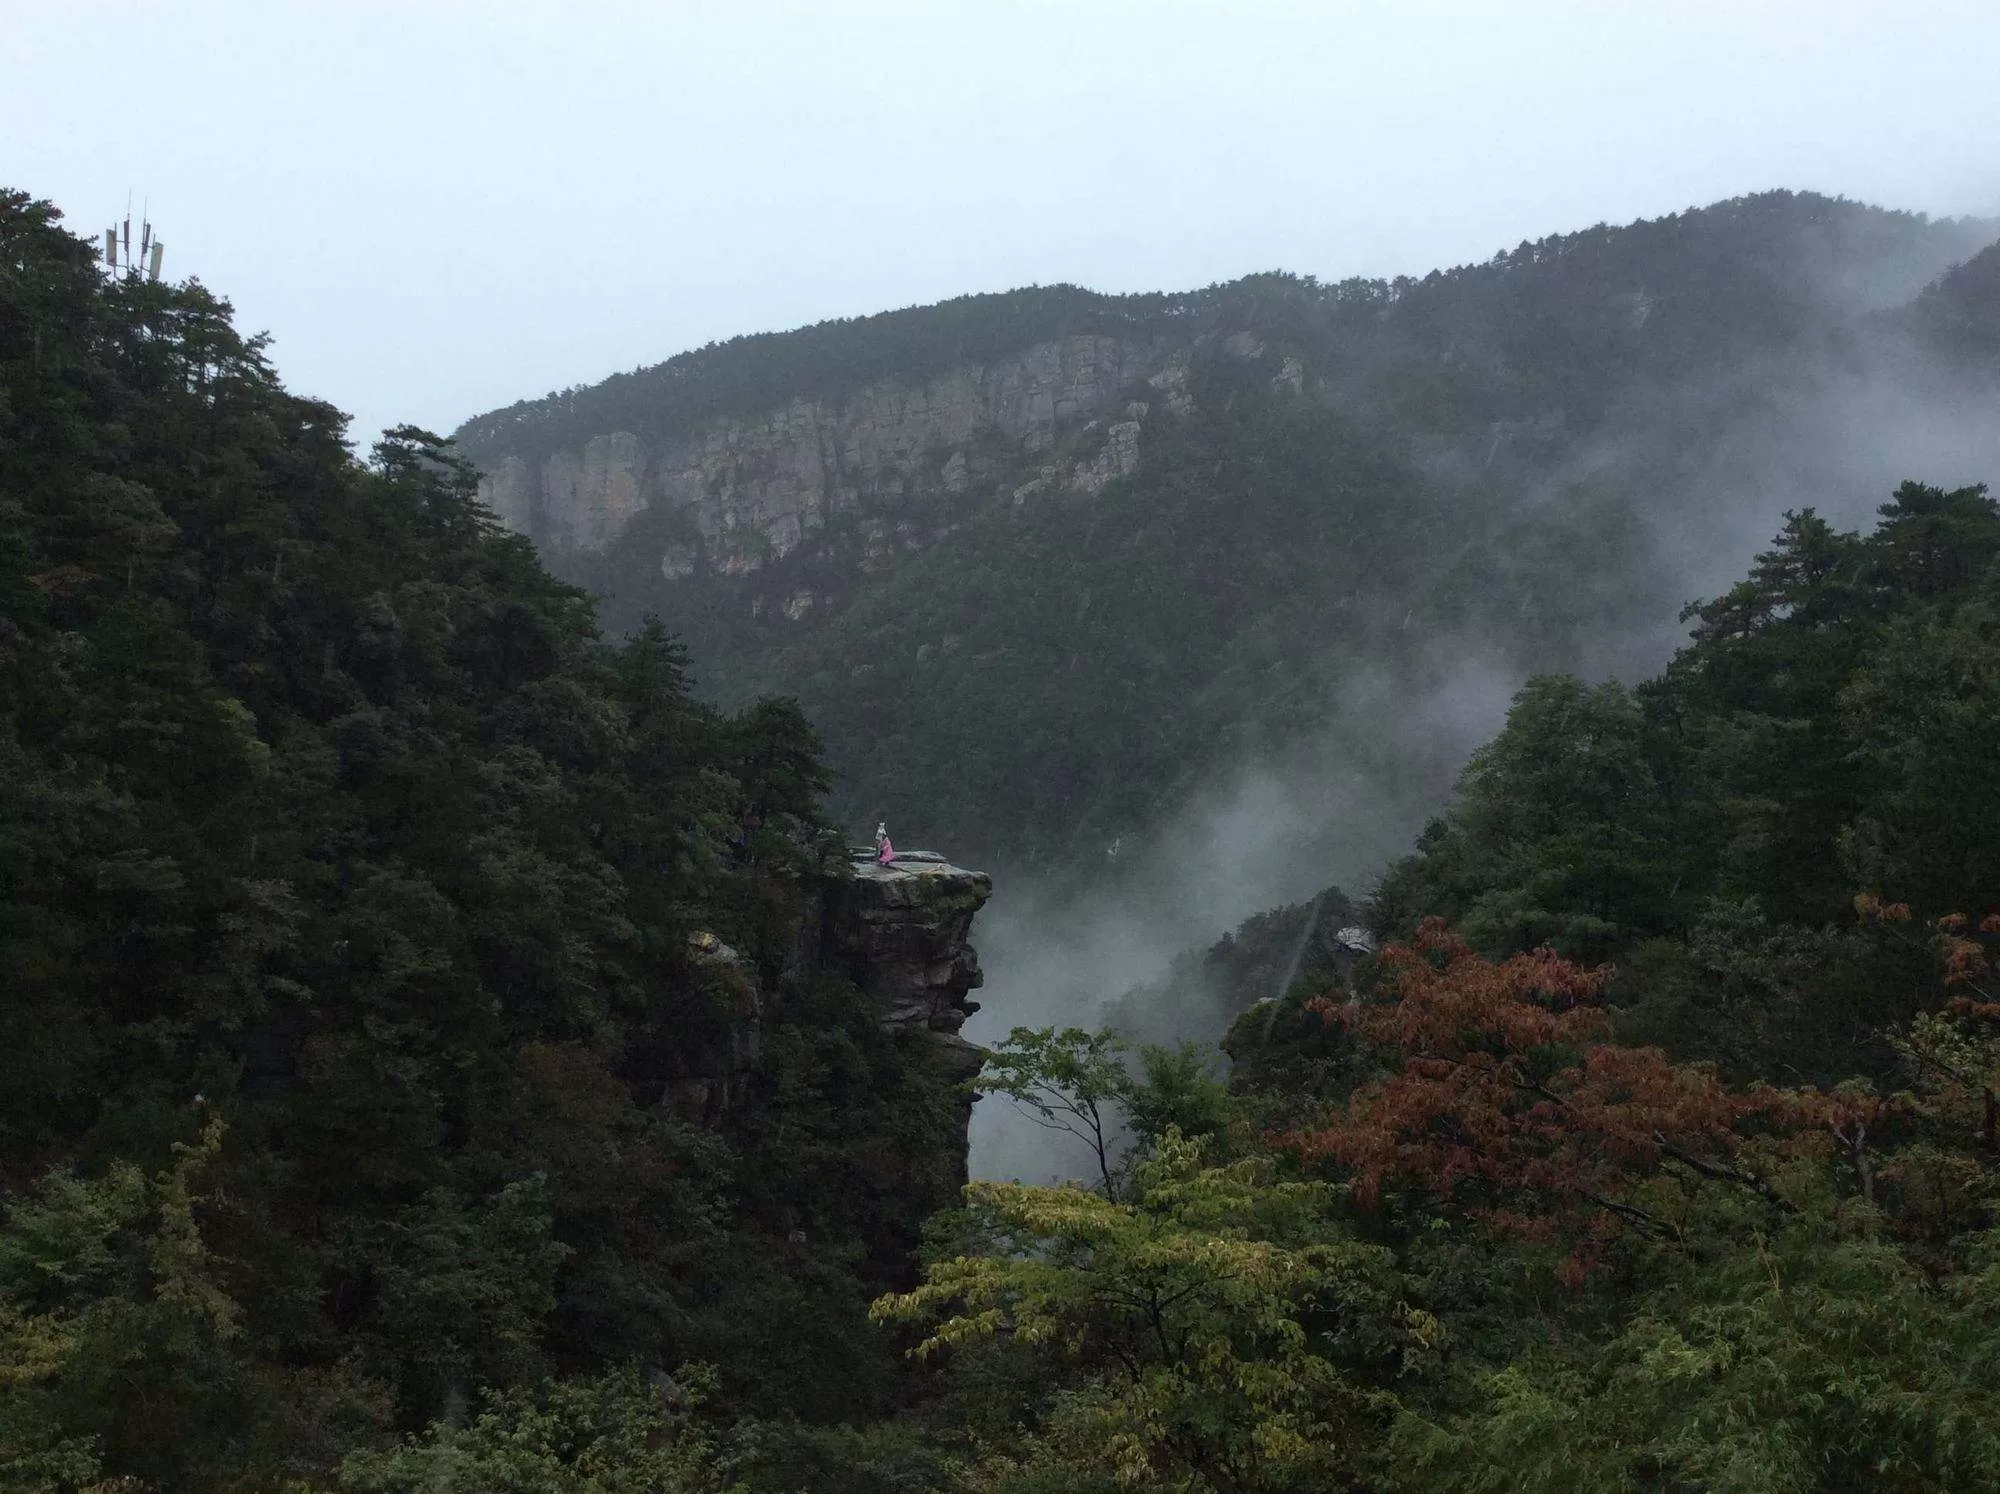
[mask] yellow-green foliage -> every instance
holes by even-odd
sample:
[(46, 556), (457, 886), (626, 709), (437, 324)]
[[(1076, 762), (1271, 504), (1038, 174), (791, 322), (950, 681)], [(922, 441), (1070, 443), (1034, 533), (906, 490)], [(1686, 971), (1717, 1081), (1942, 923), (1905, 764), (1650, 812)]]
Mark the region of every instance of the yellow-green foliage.
[(715, 1375), (705, 1367), (691, 1366), (654, 1384), (629, 1367), (590, 1378), (556, 1382), (539, 1390), (523, 1387), (493, 1393), (469, 1425), (435, 1424), (422, 1436), (391, 1452), (352, 1454), (341, 1469), (341, 1488), (356, 1494), (665, 1494), (728, 1494), (735, 1488), (718, 1469), (716, 1437), (694, 1419), (694, 1412), (715, 1389)]
[(211, 1117), (195, 1144), (175, 1143), (172, 1166), (151, 1177), (130, 1163), (119, 1163), (95, 1180), (53, 1172), (33, 1195), (11, 1200), (0, 1223), (0, 1490), (53, 1491), (89, 1483), (100, 1474), (105, 1442), (145, 1414), (144, 1403), (160, 1384), (190, 1377), (186, 1404), (200, 1404), (225, 1387), (211, 1382), (220, 1345), (238, 1334), (239, 1309), (219, 1283), (215, 1262), (196, 1222), (197, 1182), (222, 1147), (224, 1124)]
[(1317, 1185), (1276, 1182), (1260, 1160), (1206, 1166), (1200, 1145), (1170, 1129), (1124, 1203), (1079, 1189), (975, 1182), (967, 1199), (988, 1230), (992, 1248), (934, 1264), (915, 1291), (878, 1300), (876, 1316), (930, 1326), (914, 1353), (928, 1357), (1000, 1334), (1039, 1347), (1081, 1373), (1058, 1405), (1045, 1443), (989, 1465), (1050, 1461), (1136, 1489), (1226, 1488), (1239, 1490), (1325, 1487), (1344, 1473), (1390, 1401), (1354, 1380), (1342, 1364), (1421, 1352), (1434, 1330), (1428, 1318), (1407, 1309), (1394, 1294), (1387, 1253), (1328, 1232), (1323, 1221), (1329, 1192)]

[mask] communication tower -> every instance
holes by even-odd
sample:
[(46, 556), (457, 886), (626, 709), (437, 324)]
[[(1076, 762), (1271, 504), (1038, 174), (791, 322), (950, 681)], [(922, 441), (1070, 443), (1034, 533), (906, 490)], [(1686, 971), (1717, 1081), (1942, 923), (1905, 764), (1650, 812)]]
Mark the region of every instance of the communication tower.
[(141, 231), (136, 255), (133, 246), (132, 221), (129, 206), (121, 224), (115, 223), (104, 231), (102, 257), (107, 271), (116, 277), (157, 281), (160, 277), (164, 247), (143, 209), (141, 216)]

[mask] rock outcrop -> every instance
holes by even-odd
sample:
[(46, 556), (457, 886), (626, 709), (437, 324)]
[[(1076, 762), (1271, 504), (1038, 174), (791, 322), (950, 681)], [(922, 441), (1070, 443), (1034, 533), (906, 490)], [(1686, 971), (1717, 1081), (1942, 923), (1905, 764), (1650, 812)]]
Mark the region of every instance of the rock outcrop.
[(606, 430), (570, 419), (555, 436), (528, 416), (491, 424), (466, 436), (466, 453), (480, 470), (479, 497), (504, 525), (533, 539), (556, 570), (595, 587), (615, 570), (624, 589), (649, 569), (671, 587), (721, 583), (752, 618), (800, 621), (837, 599), (847, 584), (941, 540), (992, 502), (1087, 501), (1140, 470), (1149, 429), (1195, 410), (1192, 374), (1205, 348), (1226, 360), (1269, 362), (1272, 386), (1305, 396), (1311, 382), (1298, 355), (1279, 356), (1251, 333), (1188, 332), (1161, 322), (1157, 330), (1044, 337), (1007, 353), (917, 376), (864, 379), (835, 394), (780, 394), (765, 408), (703, 417), (673, 414), (669, 383), (657, 382), (664, 403), (650, 407), (627, 390), (603, 407)]
[[(664, 508), (675, 537), (662, 545), (658, 563), (669, 580), (697, 573), (742, 575), (787, 556), (844, 520), (856, 521), (864, 550), (890, 528), (905, 540), (947, 521), (954, 497), (1043, 466), (1050, 486), (1088, 494), (1136, 468), (1140, 422), (1147, 406), (1128, 397), (1162, 377), (1170, 405), (1182, 398), (1175, 354), (1153, 342), (1081, 335), (1041, 342), (989, 364), (964, 364), (922, 381), (881, 380), (834, 399), (796, 398), (753, 416), (713, 419), (692, 430), (661, 432), (607, 431), (581, 446), (535, 457), (504, 451), (474, 452), (483, 469), (480, 497), (501, 521), (556, 555), (604, 552), (644, 509)], [(1102, 419), (1115, 419), (1097, 452), (1075, 461), (1064, 458), (1063, 441)]]
[(981, 1050), (958, 1035), (966, 1019), (979, 1007), (968, 995), (984, 981), (975, 952), (968, 940), (972, 918), (992, 893), (990, 877), (942, 862), (908, 861), (889, 867), (858, 865), (849, 881), (834, 891), (827, 908), (825, 954), (827, 964), (844, 972), (879, 1003), (882, 1025), (889, 1031), (930, 1034), (945, 1065), (955, 1076), (970, 1078), (982, 1064)]
[(959, 1035), (964, 1022), (979, 1006), (968, 995), (984, 981), (975, 950), (968, 941), (972, 919), (992, 893), (990, 877), (945, 863), (913, 860), (886, 867), (864, 863), (828, 898), (822, 955), (826, 966), (843, 971), (876, 1002), (880, 1021), (887, 1031), (928, 1036), (940, 1077), (965, 1087), (958, 1106), (955, 1144), (950, 1155), (938, 1158), (929, 1178), (911, 1180), (924, 1214), (953, 1203), (967, 1180), (969, 1124), (976, 1095), (967, 1084), (982, 1069), (985, 1051)]
[(763, 1054), (764, 995), (757, 971), (748, 959), (712, 933), (703, 932), (690, 936), (685, 953), (686, 976), (702, 989), (718, 1018), (708, 1031), (680, 1033), (681, 1043), (663, 1056), (665, 1064), (663, 1103), (682, 1118), (699, 1125), (717, 1125), (745, 1103), (747, 1085)]
[[(703, 985), (720, 1019), (714, 1031), (701, 1036), (683, 1032), (684, 1045), (665, 1080), (665, 1104), (696, 1124), (721, 1125), (743, 1103), (762, 1057), (765, 1016), (822, 974), (845, 976), (870, 999), (881, 1027), (889, 1033), (927, 1037), (939, 1079), (960, 1085), (980, 1072), (984, 1052), (958, 1034), (977, 1005), (968, 995), (983, 982), (979, 962), (969, 939), (972, 920), (993, 890), (989, 876), (926, 857), (885, 867), (857, 863), (847, 879), (801, 908), (792, 955), (768, 994), (752, 964), (712, 934), (695, 934), (684, 956), (690, 978)], [(959, 1109), (959, 1126), (952, 1154), (934, 1159), (929, 1180), (913, 1180), (913, 1218), (948, 1204), (966, 1178), (966, 1136), (974, 1096), (967, 1090)]]

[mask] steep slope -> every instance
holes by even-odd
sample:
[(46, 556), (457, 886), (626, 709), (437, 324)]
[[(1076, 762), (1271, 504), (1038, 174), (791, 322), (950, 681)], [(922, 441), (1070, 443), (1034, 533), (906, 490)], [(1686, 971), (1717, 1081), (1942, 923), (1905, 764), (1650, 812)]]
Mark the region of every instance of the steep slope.
[[(1635, 687), (1543, 676), (1517, 694), (1502, 732), (1473, 755), (1452, 802), (1376, 889), (1370, 913), (1384, 934), (1410, 935), (1425, 916), (1446, 916), (1467, 940), (1495, 953), (1547, 948), (1620, 967), (1619, 1003), (1633, 1023), (1754, 1075), (1808, 1074), (1829, 1082), (1855, 1072), (1889, 1073), (1900, 1059), (1883, 1034), (1911, 1017), (1920, 992), (1889, 965), (1863, 972), (1845, 940), (1874, 920), (1856, 894), (1903, 910), (1891, 923), (2000, 912), (2000, 854), (1991, 831), (2000, 807), (1991, 767), (2000, 733), (2000, 509), (1983, 484), (1951, 490), (1906, 481), (1880, 507), (1872, 533), (1844, 530), (1811, 513), (1795, 514), (1735, 586), (1692, 612), (1692, 638), (1659, 676)], [(1900, 958), (1927, 945), (1914, 938), (1885, 942)]]
[(1942, 276), (1918, 298), (1912, 311), (1920, 333), (1930, 344), (1969, 363), (1982, 364), (1990, 370), (2000, 368), (2000, 245), (1992, 245)]
[(615, 626), (655, 611), (687, 640), (702, 686), (724, 701), (771, 689), (794, 693), (827, 736), (839, 813), (897, 824), (1004, 867), (1062, 867), (1147, 834), (1221, 771), (1315, 742), (1401, 804), (1434, 799), (1472, 738), (1462, 729), (1385, 733), (1384, 714), (1426, 700), (1444, 720), (1468, 680), (1656, 662), (1677, 605), (1805, 489), (1837, 508), (1893, 481), (1856, 454), (1876, 384), (1922, 385), (1902, 319), (1882, 316), (1993, 237), (1991, 224), (1939, 223), (1803, 194), (1772, 193), (1652, 222), (1529, 243), (1488, 263), (1413, 280), (1337, 284), (1267, 275), (1187, 294), (1105, 298), (1065, 287), (986, 297), (729, 344), (470, 422), (458, 433), (496, 513), (537, 540), (556, 568), (603, 594)]
[(683, 658), (656, 628), (608, 646), (587, 601), (478, 508), (471, 475), (433, 436), (402, 428), (354, 462), (332, 408), (288, 393), (206, 290), (109, 276), (48, 205), (0, 191), (0, 1470), (7, 1488), (327, 1488), (341, 1459), (502, 1391), (601, 1366), (713, 1364), (726, 1403), (792, 1416), (850, 1416), (887, 1393), (898, 1359), (864, 1317), (873, 1294), (909, 1277), (923, 1217), (954, 1199), (965, 1168), (967, 1045), (955, 1039), (979, 968), (964, 940), (989, 882), (949, 867), (856, 871), (816, 811), (823, 775), (811, 726), (781, 701), (725, 715), (689, 697)]

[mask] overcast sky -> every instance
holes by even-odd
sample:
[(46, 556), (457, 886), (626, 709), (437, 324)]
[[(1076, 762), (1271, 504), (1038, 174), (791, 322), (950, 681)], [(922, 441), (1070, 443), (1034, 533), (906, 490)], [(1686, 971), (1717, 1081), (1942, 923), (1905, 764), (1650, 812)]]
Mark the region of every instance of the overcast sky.
[(366, 435), (401, 419), (448, 430), (468, 415), (734, 335), (1036, 282), (1072, 281), (1107, 290), (1182, 288), (1271, 267), (1328, 277), (1422, 272), (1544, 235), (1784, 185), (1946, 215), (2000, 212), (2000, 135), (1992, 109), (2000, 61), (2000, 0), (1707, 0), (1703, 3), (1210, 3), (698, 3), (602, 4), (134, 3), (0, 0), (0, 182), (52, 199), (86, 232), (148, 198), (175, 276), (195, 275), (233, 300), (247, 329), (269, 329), (287, 382), (349, 409)]

